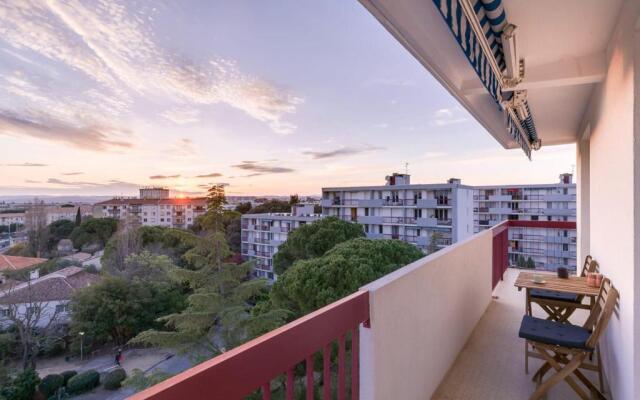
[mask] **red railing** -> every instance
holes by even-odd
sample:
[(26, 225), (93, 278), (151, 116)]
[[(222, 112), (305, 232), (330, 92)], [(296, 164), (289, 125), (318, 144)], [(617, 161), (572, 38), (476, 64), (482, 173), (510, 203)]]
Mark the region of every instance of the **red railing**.
[(495, 288), (497, 284), (503, 277), (503, 275), (507, 268), (509, 263), (508, 258), (508, 250), (509, 244), (508, 231), (509, 227), (555, 229), (572, 230), (576, 230), (576, 223), (567, 221), (530, 221), (508, 220), (499, 224), (492, 228), (493, 234), (493, 255), (492, 278), (492, 287)]
[(359, 399), (359, 325), (369, 321), (369, 291), (359, 291), (244, 344), (130, 397), (135, 400), (204, 399), (241, 399), (261, 389), (263, 399), (271, 399), (272, 381), (284, 375), (286, 379), (285, 388), (286, 400), (292, 400), (295, 396), (295, 385), (294, 366), (305, 363), (305, 376), (298, 386), (304, 388), (307, 400), (314, 400), (314, 354), (322, 350), (323, 361), (322, 374), (322, 391), (324, 400), (331, 399), (331, 355), (333, 344), (338, 342), (337, 367), (337, 399), (343, 400), (347, 399), (347, 364), (346, 355), (347, 337), (351, 332), (351, 400)]

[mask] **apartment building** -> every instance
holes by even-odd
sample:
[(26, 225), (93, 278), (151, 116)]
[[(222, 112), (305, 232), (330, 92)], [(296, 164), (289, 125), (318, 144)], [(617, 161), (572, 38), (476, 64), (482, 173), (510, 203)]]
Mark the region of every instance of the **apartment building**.
[[(58, 206), (55, 205), (51, 206), (44, 206), (44, 213), (46, 213), (46, 224), (48, 225), (56, 221), (65, 220), (71, 221), (75, 221), (76, 215), (77, 217), (78, 207), (80, 210), (81, 216), (91, 216), (93, 211), (93, 205), (67, 206)], [(29, 209), (26, 210), (28, 220), (28, 214), (32, 211)]]
[(428, 253), (473, 235), (473, 187), (462, 185), (460, 180), (452, 178), (443, 184), (411, 184), (409, 174), (393, 174), (386, 177), (386, 184), (378, 186), (336, 187), (323, 188), (321, 204), (324, 216), (334, 216), (344, 220), (361, 223), (368, 237), (376, 239), (398, 239), (412, 243)]
[(278, 213), (246, 214), (242, 216), (241, 227), (241, 251), (243, 260), (255, 260), (254, 275), (272, 280), (277, 279), (273, 266), (273, 257), (277, 250), (279, 245), (286, 241), (289, 233), (299, 227), (317, 220), (322, 216), (314, 213), (314, 204), (297, 204), (292, 206), (291, 213)]
[(25, 224), (25, 212), (11, 212), (9, 213), (0, 213), (0, 226), (23, 225)]
[(121, 220), (130, 218), (144, 226), (160, 226), (186, 229), (195, 222), (195, 219), (206, 212), (206, 198), (170, 198), (168, 189), (151, 187), (153, 188), (140, 188), (140, 198), (116, 198), (94, 204), (93, 211), (94, 217), (101, 218), (109, 217)]
[[(576, 221), (576, 186), (572, 181), (572, 174), (561, 174), (559, 182), (552, 184), (485, 186), (474, 187), (474, 232), (476, 233), (494, 226), (505, 220), (534, 221)], [(576, 267), (576, 230), (524, 227), (509, 229), (509, 263), (513, 266), (524, 266), (553, 271), (562, 266), (574, 271)]]

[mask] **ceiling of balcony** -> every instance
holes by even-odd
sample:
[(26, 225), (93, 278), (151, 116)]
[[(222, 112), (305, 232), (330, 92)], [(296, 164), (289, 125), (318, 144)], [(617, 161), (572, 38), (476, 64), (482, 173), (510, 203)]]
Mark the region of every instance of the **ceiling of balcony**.
[[(605, 77), (605, 52), (624, 0), (538, 0), (534, 1), (514, 0), (503, 0), (508, 22), (517, 26), (517, 44), (520, 57), (525, 58), (525, 78), (516, 88), (528, 89), (528, 101), (535, 120), (537, 131), (544, 145), (563, 144), (575, 141), (593, 86)], [(476, 75), (432, 1), (418, 0), (359, 0), (408, 51), (422, 63), (465, 108), (506, 148), (519, 147), (506, 130), (502, 114)]]

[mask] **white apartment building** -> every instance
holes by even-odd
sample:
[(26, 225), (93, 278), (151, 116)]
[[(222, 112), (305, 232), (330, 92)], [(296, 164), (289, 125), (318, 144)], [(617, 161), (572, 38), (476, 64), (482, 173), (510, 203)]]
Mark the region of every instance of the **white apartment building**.
[[(572, 174), (560, 174), (560, 182), (552, 184), (483, 186), (474, 187), (474, 232), (476, 233), (489, 228), (505, 220), (576, 222), (576, 186), (572, 181)], [(564, 227), (560, 223), (557, 228), (514, 227), (509, 229), (509, 264), (517, 267), (524, 260), (531, 258), (536, 268), (554, 271), (561, 265), (575, 271), (576, 265), (576, 230)]]
[(321, 204), (323, 209), (323, 216), (334, 216), (344, 220), (361, 223), (368, 237), (378, 239), (398, 239), (412, 243), (428, 253), (473, 235), (473, 187), (462, 185), (459, 179), (450, 179), (446, 184), (410, 184), (410, 175), (396, 173), (386, 177), (386, 185), (376, 186), (336, 187), (323, 188)]
[[(75, 221), (77, 214), (78, 208), (80, 208), (81, 216), (88, 216), (92, 215), (93, 206), (89, 205), (82, 205), (78, 206), (65, 207), (61, 206), (45, 206), (46, 220), (46, 224), (48, 225), (56, 221), (64, 220)], [(30, 210), (28, 209), (26, 213), (29, 214)]]
[(289, 233), (299, 227), (317, 220), (322, 216), (314, 213), (314, 206), (310, 204), (298, 204), (292, 206), (292, 213), (278, 213), (246, 214), (242, 216), (241, 227), (241, 253), (244, 260), (255, 260), (254, 276), (275, 280), (277, 277), (273, 268), (273, 257), (277, 250), (279, 245), (286, 241)]
[(93, 210), (94, 217), (101, 218), (109, 217), (121, 220), (132, 218), (140, 224), (144, 226), (160, 226), (186, 229), (195, 222), (195, 219), (205, 213), (207, 203), (205, 198), (116, 198), (95, 204)]
[(0, 213), (0, 226), (9, 226), (13, 224), (20, 225), (25, 225), (25, 212), (16, 212), (14, 213)]

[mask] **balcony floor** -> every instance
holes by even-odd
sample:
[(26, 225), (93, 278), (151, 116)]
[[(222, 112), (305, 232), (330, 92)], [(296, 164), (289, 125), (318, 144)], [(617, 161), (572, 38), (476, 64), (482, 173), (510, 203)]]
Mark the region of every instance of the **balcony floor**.
[[(525, 307), (525, 292), (517, 290), (513, 285), (518, 274), (519, 270), (509, 268), (505, 274), (504, 281), (499, 284), (494, 294), (499, 298), (494, 299), (476, 327), (468, 341), (445, 376), (432, 398), (440, 400), (461, 399), (474, 400), (528, 399), (537, 386), (531, 379), (538, 367), (542, 364), (542, 360), (529, 358), (529, 375), (524, 374), (524, 341), (518, 337), (518, 332)], [(565, 381), (553, 387), (547, 399), (575, 399), (579, 398)], [(579, 310), (570, 318), (573, 323), (583, 323), (587, 314)], [(598, 385), (596, 375), (590, 371), (582, 371), (594, 384)], [(534, 315), (542, 317), (546, 314), (534, 304)]]

